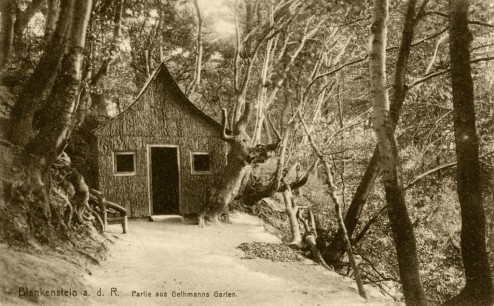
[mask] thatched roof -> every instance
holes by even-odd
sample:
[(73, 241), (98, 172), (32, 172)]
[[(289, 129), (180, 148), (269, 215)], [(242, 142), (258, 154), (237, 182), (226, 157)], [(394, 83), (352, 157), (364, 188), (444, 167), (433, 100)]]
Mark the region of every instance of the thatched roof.
[(104, 123), (92, 131), (94, 132), (99, 130), (105, 126), (109, 123), (119, 119), (121, 117), (130, 109), (135, 105), (140, 102), (140, 98), (143, 94), (148, 88), (152, 82), (154, 82), (157, 76), (162, 73), (164, 81), (164, 84), (166, 84), (166, 90), (172, 91), (180, 97), (180, 103), (185, 107), (187, 107), (199, 116), (205, 119), (209, 123), (218, 129), (222, 129), (222, 125), (209, 116), (194, 105), (186, 96), (180, 88), (172, 76), (164, 63), (161, 63), (153, 72), (144, 85), (136, 97), (133, 103), (132, 103), (124, 110), (112, 119)]

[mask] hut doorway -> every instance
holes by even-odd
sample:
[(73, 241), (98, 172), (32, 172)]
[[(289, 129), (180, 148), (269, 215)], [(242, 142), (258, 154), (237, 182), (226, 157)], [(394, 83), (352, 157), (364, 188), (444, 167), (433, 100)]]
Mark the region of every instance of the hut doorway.
[(149, 152), (150, 185), (151, 211), (152, 215), (162, 215), (179, 214), (179, 172), (178, 147), (170, 146), (151, 146)]

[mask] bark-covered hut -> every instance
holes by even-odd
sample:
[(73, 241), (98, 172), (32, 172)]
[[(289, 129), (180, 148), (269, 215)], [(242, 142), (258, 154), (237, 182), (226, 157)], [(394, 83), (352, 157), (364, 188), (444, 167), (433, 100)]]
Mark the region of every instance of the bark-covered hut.
[(161, 64), (153, 73), (130, 107), (108, 122), (98, 128), (94, 132), (97, 138), (99, 187), (108, 199), (126, 207), (132, 217), (143, 217), (152, 215), (183, 214), (198, 213), (204, 205), (209, 193), (209, 188), (216, 183), (226, 163), (226, 144), (220, 137), (222, 128), (220, 124), (200, 110), (189, 101), (174, 80), (165, 65)]

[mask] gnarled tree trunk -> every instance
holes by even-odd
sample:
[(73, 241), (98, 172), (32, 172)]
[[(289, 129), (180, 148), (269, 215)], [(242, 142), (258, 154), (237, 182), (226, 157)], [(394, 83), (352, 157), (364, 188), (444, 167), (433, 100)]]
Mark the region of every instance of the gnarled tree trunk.
[(85, 1), (76, 1), (72, 9), (73, 13), (69, 36), (70, 45), (68, 49), (68, 53), (64, 56), (61, 71), (57, 78), (56, 83), (53, 89), (52, 100), (46, 107), (48, 116), (44, 117), (44, 121), (40, 123), (40, 129), (37, 135), (28, 145), (28, 151), (36, 155), (47, 157), (48, 161), (53, 160), (62, 152), (66, 145), (69, 136), (74, 124), (74, 115), (79, 101), (79, 97), (81, 80), (81, 68), (87, 27), (92, 6), (92, 0)]
[(234, 126), (233, 135), (228, 135), (226, 127), (227, 121), (227, 114), (226, 109), (222, 109), (222, 124), (223, 126), (222, 139), (230, 144), (230, 149), (227, 159), (227, 165), (219, 183), (212, 191), (210, 198), (204, 209), (199, 215), (199, 225), (204, 226), (206, 215), (216, 223), (219, 221), (219, 216), (228, 206), (238, 194), (245, 177), (250, 171), (251, 163), (262, 163), (268, 159), (268, 152), (275, 150), (280, 142), (279, 137), (276, 143), (265, 145), (252, 146), (250, 138), (246, 132), (246, 128), (252, 113), (252, 103), (246, 103), (244, 112), (241, 118)]
[[(236, 50), (234, 60), (233, 88), (235, 93), (235, 104), (232, 119), (233, 132), (231, 136), (226, 134), (226, 124), (227, 120), (226, 109), (223, 109), (223, 129), (222, 138), (229, 143), (231, 147), (228, 156), (228, 163), (219, 185), (213, 191), (209, 202), (199, 215), (199, 224), (204, 226), (204, 220), (207, 215), (216, 222), (219, 215), (230, 203), (238, 193), (246, 174), (252, 163), (262, 163), (267, 160), (269, 152), (275, 150), (280, 142), (279, 136), (276, 142), (266, 145), (260, 144), (254, 145), (246, 130), (252, 114), (252, 103), (246, 101), (247, 89), (251, 77), (253, 66), (260, 48), (265, 41), (270, 39), (280, 30), (291, 22), (294, 14), (298, 14), (302, 7), (299, 1), (292, 5), (295, 12), (287, 13), (288, 1), (278, 5), (274, 13), (274, 22), (268, 22), (255, 27), (249, 32), (241, 44), (237, 16), (237, 3), (236, 1), (234, 13), (236, 32)], [(245, 68), (240, 69), (240, 58), (246, 58)], [(239, 76), (241, 70), (243, 71), (243, 77)], [(257, 33), (257, 40), (252, 38)]]
[[(43, 233), (39, 237), (49, 240), (56, 230), (53, 225), (69, 229), (74, 213), (78, 218), (78, 222), (83, 222), (82, 214), (87, 206), (89, 193), (82, 176), (72, 171), (61, 170), (66, 163), (61, 155), (74, 124), (74, 112), (77, 107), (81, 77), (81, 69), (87, 26), (92, 7), (92, 1), (60, 0), (60, 15), (50, 42), (45, 47), (45, 51), (35, 71), (24, 87), (12, 114), (13, 130), (12, 136), (15, 143), (24, 146), (25, 153), (22, 166), (25, 170), (25, 176), (16, 188), (23, 191), (15, 194), (32, 193), (32, 200), (28, 201), (26, 197), (20, 196), (12, 201), (24, 206), (32, 233)], [(57, 164), (57, 160), (64, 165)]]
[(71, 13), (74, 2), (73, 0), (61, 0), (60, 14), (55, 31), (50, 42), (48, 43), (37, 67), (26, 83), (17, 100), (11, 115), (11, 125), (10, 138), (13, 143), (24, 147), (28, 142), (32, 140), (36, 133), (35, 124), (35, 114), (42, 109), (47, 98), (51, 91), (63, 58), (68, 45), (67, 34), (71, 21)]

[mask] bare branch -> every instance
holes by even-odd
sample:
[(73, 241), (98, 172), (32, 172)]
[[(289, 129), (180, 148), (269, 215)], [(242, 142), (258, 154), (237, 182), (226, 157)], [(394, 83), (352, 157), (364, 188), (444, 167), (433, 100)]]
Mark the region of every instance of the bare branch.
[(413, 22), (415, 26), (418, 23), (422, 17), (425, 16), (425, 10), (429, 2), (429, 0), (424, 0), (421, 5)]
[[(328, 72), (317, 75), (306, 87), (306, 91), (318, 80), (323, 77), (331, 75), (336, 73), (347, 67), (355, 65), (365, 61), (368, 59), (368, 55), (365, 55), (364, 57), (350, 61)], [(444, 33), (449, 28), (445, 28), (440, 31), (420, 40), (413, 43), (412, 46), (416, 46), (424, 42), (434, 38)], [(398, 50), (399, 46), (394, 46), (386, 49), (387, 52), (391, 51)]]
[[(306, 184), (310, 175), (317, 166), (319, 162), (319, 158), (316, 158), (312, 164), (303, 176), (295, 181), (295, 182), (290, 183), (290, 187), (292, 190), (296, 190), (300, 188)], [(279, 190), (280, 192), (284, 190)], [(283, 186), (279, 187), (282, 188), (283, 188)]]
[(271, 118), (270, 114), (268, 114), (268, 120), (270, 124), (271, 128), (275, 134), (277, 138), (277, 141), (280, 142), (281, 140), (281, 136), (279, 132), (276, 128)]
[(439, 48), (442, 43), (447, 39), (448, 35), (446, 32), (445, 34), (440, 37), (437, 42), (435, 48), (433, 55), (427, 68), (425, 73), (426, 75), (429, 73), (433, 66), (436, 60)]
[(350, 66), (360, 63), (368, 59), (368, 55), (366, 55), (362, 58), (360, 58), (341, 65), (341, 66), (330, 71), (322, 74), (320, 74), (317, 76), (307, 85), (305, 90), (307, 91), (315, 82), (321, 78), (334, 74), (347, 67)]
[[(439, 171), (456, 166), (458, 162), (454, 162), (446, 164), (445, 164), (432, 169), (423, 173), (418, 176), (411, 182), (406, 186), (405, 185), (405, 189), (408, 189), (412, 187), (421, 180), (426, 177)], [(484, 158), (493, 154), (494, 154), (494, 150), (486, 153), (479, 156), (479, 158)]]
[(387, 206), (383, 206), (365, 225), (358, 235), (357, 235), (355, 239), (352, 240), (352, 244), (354, 245), (358, 243), (365, 235), (368, 231), (373, 223), (375, 223), (380, 216), (385, 212), (387, 211)]
[[(494, 28), (494, 25), (490, 24), (486, 22), (475, 20), (469, 20), (468, 23), (471, 24), (487, 27)], [(444, 13), (439, 11), (427, 11), (423, 14), (426, 15), (437, 15), (445, 18), (449, 18), (449, 14)]]
[[(421, 78), (416, 80), (409, 85), (408, 84), (408, 89), (410, 89), (432, 78), (448, 73), (450, 71), (450, 67), (445, 69), (439, 70), (424, 76)], [(492, 57), (486, 57), (474, 59), (469, 62), (471, 63), (477, 63), (494, 60), (494, 56), (490, 56)]]
[(111, 65), (114, 63), (120, 53), (118, 45), (120, 40), (121, 35), (121, 31), (123, 11), (124, 4), (125, 0), (120, 0), (116, 2), (114, 21), (113, 37), (111, 45), (108, 56), (104, 60), (97, 72), (91, 78), (89, 82), (91, 86), (95, 86), (107, 75)]

